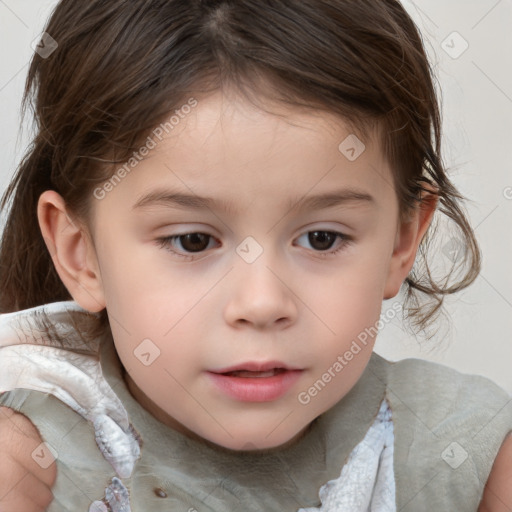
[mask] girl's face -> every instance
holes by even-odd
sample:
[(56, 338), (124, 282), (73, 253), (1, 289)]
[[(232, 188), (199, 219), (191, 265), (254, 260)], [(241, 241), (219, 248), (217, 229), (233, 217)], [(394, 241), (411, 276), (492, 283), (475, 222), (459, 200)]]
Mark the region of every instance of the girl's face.
[[(378, 147), (365, 139), (363, 148), (337, 116), (286, 110), (287, 120), (263, 112), (240, 100), (230, 100), (219, 92), (182, 111), (174, 128), (138, 153), (146, 158), (131, 162), (112, 184), (95, 193), (92, 228), (102, 301), (106, 305), (117, 352), (127, 372), (127, 384), (137, 400), (159, 420), (191, 436), (197, 436), (230, 449), (266, 449), (297, 440), (312, 420), (343, 398), (360, 377), (372, 353), (374, 339), (365, 332), (378, 322), (383, 299), (395, 296), (415, 257), (414, 241), (398, 223), (398, 204), (392, 184), (392, 175)], [(219, 374), (235, 367), (253, 370), (231, 377)], [(257, 374), (258, 367), (288, 367), (286, 371)]]

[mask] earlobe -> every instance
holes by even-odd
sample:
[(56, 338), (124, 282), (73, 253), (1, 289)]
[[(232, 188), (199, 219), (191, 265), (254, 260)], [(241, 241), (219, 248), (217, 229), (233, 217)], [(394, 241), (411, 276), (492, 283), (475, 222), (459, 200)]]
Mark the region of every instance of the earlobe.
[(91, 312), (98, 312), (105, 308), (105, 303), (101, 279), (94, 248), (85, 229), (73, 221), (66, 208), (65, 200), (55, 191), (49, 189), (41, 194), (38, 202), (37, 213), (40, 229), (58, 274), (74, 300), (82, 307)]
[(438, 199), (437, 190), (432, 186), (427, 186), (432, 192), (422, 192), (418, 206), (411, 215), (409, 219), (398, 225), (393, 252), (391, 258), (389, 270), (384, 290), (383, 299), (388, 299), (396, 296), (400, 290), (402, 284), (410, 272), (414, 264), (419, 246), (431, 222), (437, 206)]

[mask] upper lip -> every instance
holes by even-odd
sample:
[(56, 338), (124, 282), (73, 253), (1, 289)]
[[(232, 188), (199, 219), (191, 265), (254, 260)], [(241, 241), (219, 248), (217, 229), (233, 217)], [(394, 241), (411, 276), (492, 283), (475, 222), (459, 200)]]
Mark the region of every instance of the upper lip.
[(265, 361), (261, 362), (255, 361), (246, 362), (227, 367), (221, 369), (209, 370), (214, 373), (225, 373), (242, 370), (251, 371), (263, 371), (270, 370), (276, 368), (281, 368), (287, 370), (300, 370), (301, 368), (289, 366), (282, 362), (278, 361)]

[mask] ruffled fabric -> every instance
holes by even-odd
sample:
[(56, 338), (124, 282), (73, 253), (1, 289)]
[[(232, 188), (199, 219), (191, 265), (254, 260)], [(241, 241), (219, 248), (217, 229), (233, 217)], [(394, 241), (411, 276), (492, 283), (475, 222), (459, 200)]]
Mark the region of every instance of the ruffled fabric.
[(302, 508), (297, 512), (392, 512), (396, 511), (395, 500), (395, 484), (393, 468), (393, 454), (394, 438), (391, 414), (387, 401), (383, 400), (376, 419), (364, 438), (352, 451), (338, 479), (329, 481), (320, 488), (319, 495), (322, 505), (318, 508)]
[[(93, 346), (84, 343), (80, 336), (70, 330), (71, 315), (91, 315), (74, 301), (62, 301), (7, 314), (0, 315), (0, 393), (19, 388), (29, 389), (52, 394), (94, 425), (96, 442), (103, 455), (121, 478), (128, 478), (140, 453), (140, 448), (136, 435), (130, 425), (127, 413), (122, 403), (103, 376), (97, 352), (99, 345)], [(65, 336), (72, 348), (60, 348), (40, 330), (34, 319), (43, 309), (54, 322), (53, 326), (58, 333)]]
[[(7, 314), (0, 315), (0, 393), (20, 388), (40, 391), (51, 394), (66, 404), (92, 424), (98, 448), (118, 475), (105, 490), (105, 499), (92, 503), (90, 511), (129, 510), (129, 497), (121, 479), (130, 477), (140, 453), (139, 440), (130, 422), (125, 408), (104, 377), (99, 359), (99, 343), (86, 344), (73, 328), (82, 314), (85, 321), (92, 315), (73, 301), (61, 301)], [(394, 433), (391, 412), (387, 401), (383, 399), (378, 415), (362, 441), (354, 448), (342, 469), (339, 478), (329, 481), (320, 488), (319, 495), (321, 506), (317, 508), (301, 508), (297, 512), (395, 512), (395, 482), (393, 466)], [(40, 330), (35, 320), (43, 311), (51, 318), (54, 330), (69, 341), (69, 347), (64, 348)]]

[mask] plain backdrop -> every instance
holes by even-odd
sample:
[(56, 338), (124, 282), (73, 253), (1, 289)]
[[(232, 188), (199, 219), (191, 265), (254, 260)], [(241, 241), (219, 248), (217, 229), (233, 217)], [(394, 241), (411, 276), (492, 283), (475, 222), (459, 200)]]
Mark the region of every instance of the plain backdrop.
[[(404, 0), (403, 4), (420, 28), (441, 89), (443, 124), (443, 159), (456, 186), (468, 199), (465, 205), (483, 252), (483, 271), (473, 285), (447, 301), (446, 306), (449, 322), (443, 322), (438, 333), (427, 345), (414, 338), (403, 326), (398, 317), (383, 323), (376, 347), (378, 353), (393, 361), (408, 357), (418, 357), (442, 363), (463, 372), (483, 375), (493, 380), (512, 394), (512, 61), (512, 0), (419, 0), (415, 2)], [(0, 192), (4, 191), (30, 139), (30, 123), (26, 123), (21, 134), (19, 109), (29, 61), (32, 53), (31, 43), (39, 36), (56, 0), (0, 0), (0, 157), (1, 161)], [(435, 254), (441, 265), (451, 252), (446, 247)], [(384, 303), (384, 312), (396, 298)]]

